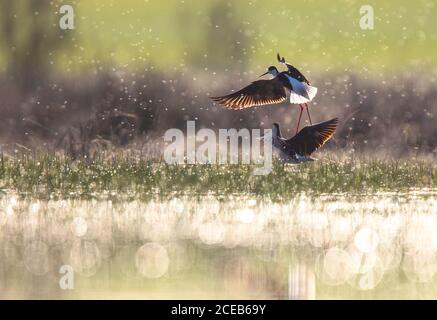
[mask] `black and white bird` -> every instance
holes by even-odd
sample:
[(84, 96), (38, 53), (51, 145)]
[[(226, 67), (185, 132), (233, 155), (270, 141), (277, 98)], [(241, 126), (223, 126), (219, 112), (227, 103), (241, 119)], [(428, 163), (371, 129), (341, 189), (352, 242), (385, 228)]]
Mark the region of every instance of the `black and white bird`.
[(280, 129), (278, 124), (274, 123), (272, 130), (272, 145), (278, 152), (279, 158), (285, 162), (292, 163), (299, 163), (317, 160), (310, 155), (322, 146), (333, 137), (338, 124), (338, 119), (333, 117), (333, 119), (313, 125), (304, 127), (299, 133), (289, 139), (285, 139), (281, 135)]
[(298, 132), (303, 109), (306, 108), (311, 125), (312, 123), (307, 103), (313, 100), (317, 93), (317, 88), (310, 85), (308, 81), (299, 70), (286, 62), (284, 57), (281, 58), (278, 53), (277, 58), (279, 62), (287, 66), (288, 71), (279, 72), (275, 66), (270, 66), (265, 73), (259, 77), (269, 74), (274, 77), (269, 80), (258, 80), (253, 82), (249, 85), (238, 91), (224, 96), (216, 97), (212, 97), (211, 99), (227, 108), (236, 110), (265, 105), (282, 103), (287, 100), (287, 93), (289, 93), (289, 100), (291, 104), (298, 104), (301, 110), (296, 130)]

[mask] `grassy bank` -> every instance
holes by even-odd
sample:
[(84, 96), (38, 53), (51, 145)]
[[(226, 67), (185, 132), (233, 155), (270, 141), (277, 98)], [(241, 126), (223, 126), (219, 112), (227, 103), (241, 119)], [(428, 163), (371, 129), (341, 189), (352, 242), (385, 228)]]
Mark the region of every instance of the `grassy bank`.
[(298, 192), (312, 194), (346, 192), (353, 194), (358, 193), (384, 191), (406, 191), (413, 188), (437, 188), (437, 164), (432, 161), (376, 160), (350, 159), (342, 161), (326, 158), (322, 161), (299, 165), (285, 166), (275, 161), (270, 175), (256, 176), (252, 174), (253, 167), (245, 165), (205, 165), (183, 166), (141, 160), (133, 157), (113, 157), (109, 159), (97, 159), (93, 161), (73, 161), (68, 158), (44, 154), (31, 156), (2, 157), (0, 161), (0, 185), (3, 192), (11, 192), (43, 198), (55, 197), (74, 198), (108, 196), (144, 199), (157, 196), (164, 197), (191, 195), (213, 194), (227, 196), (235, 194), (244, 195), (253, 195), (270, 198), (274, 200), (286, 200)]

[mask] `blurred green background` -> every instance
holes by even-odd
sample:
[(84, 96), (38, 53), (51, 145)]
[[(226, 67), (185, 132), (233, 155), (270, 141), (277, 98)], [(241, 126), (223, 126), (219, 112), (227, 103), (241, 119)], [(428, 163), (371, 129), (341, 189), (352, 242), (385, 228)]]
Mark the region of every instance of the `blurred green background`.
[[(395, 71), (413, 66), (436, 66), (437, 41), (435, 31), (437, 27), (437, 10), (435, 1), (340, 1), (330, 2), (321, 0), (303, 1), (278, 0), (266, 1), (191, 1), (170, 0), (162, 1), (82, 1), (78, 2), (78, 13), (82, 16), (77, 25), (82, 42), (83, 50), (74, 53), (71, 58), (76, 66), (82, 57), (88, 62), (106, 52), (118, 64), (134, 64), (140, 62), (147, 62), (162, 68), (185, 65), (200, 68), (204, 67), (233, 68), (235, 64), (247, 63), (249, 69), (264, 69), (266, 64), (273, 64), (277, 50), (286, 55), (289, 60), (303, 68), (320, 71), (350, 68), (359, 73), (370, 67), (374, 71)], [(359, 28), (360, 7), (366, 4), (374, 6), (375, 28), (370, 32)]]
[[(52, 51), (53, 45), (47, 47), (46, 51), (39, 54), (53, 65), (55, 72), (82, 72), (103, 64), (114, 66), (131, 66), (147, 64), (165, 70), (192, 68), (201, 70), (212, 69), (224, 70), (240, 67), (246, 70), (262, 70), (268, 65), (276, 62), (274, 58), (277, 51), (282, 52), (288, 59), (301, 68), (319, 72), (348, 69), (360, 73), (370, 70), (374, 72), (396, 71), (413, 67), (435, 67), (437, 62), (436, 50), (437, 8), (436, 2), (427, 0), (409, 1), (342, 1), (330, 2), (319, 0), (226, 1), (138, 0), (35, 1), (23, 0), (12, 1), (2, 0), (3, 33), (13, 33), (2, 44), (0, 59), (3, 70), (7, 68), (13, 58), (12, 53), (25, 48), (26, 37), (37, 32), (43, 33), (42, 42), (57, 42), (65, 46)], [(58, 28), (57, 21), (62, 15), (58, 13), (60, 4), (71, 4), (75, 10), (75, 30), (58, 32), (58, 37), (49, 38), (48, 34)], [(375, 30), (361, 30), (359, 25), (361, 5), (373, 5), (375, 17)]]

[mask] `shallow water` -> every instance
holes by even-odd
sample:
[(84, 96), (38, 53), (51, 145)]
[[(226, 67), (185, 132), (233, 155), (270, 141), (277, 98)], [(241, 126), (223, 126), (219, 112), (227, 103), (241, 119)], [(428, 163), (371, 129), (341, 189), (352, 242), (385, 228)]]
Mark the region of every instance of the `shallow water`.
[(0, 298), (256, 298), (305, 299), (346, 298), (437, 298), (437, 190), (422, 190), (405, 193), (380, 193), (369, 195), (329, 195), (310, 197), (302, 194), (287, 202), (277, 203), (243, 197), (228, 198), (224, 200), (206, 196), (198, 200), (182, 198), (165, 201), (58, 200), (44, 201), (19, 197), (11, 193), (0, 197)]

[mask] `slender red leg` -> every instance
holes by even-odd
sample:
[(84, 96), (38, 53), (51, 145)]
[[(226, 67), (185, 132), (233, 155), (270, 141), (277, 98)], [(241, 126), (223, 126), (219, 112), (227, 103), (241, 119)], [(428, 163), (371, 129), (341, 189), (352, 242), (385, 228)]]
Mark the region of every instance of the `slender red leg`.
[(296, 130), (296, 135), (298, 132), (300, 123), (302, 114), (303, 112), (303, 108), (305, 108), (301, 105), (298, 106), (301, 108), (299, 117)]
[(309, 108), (308, 104), (305, 103), (305, 105), (308, 116), (310, 123), (311, 126), (312, 124), (312, 122), (311, 117), (309, 112)]

